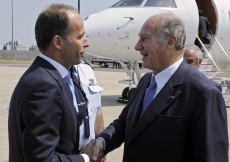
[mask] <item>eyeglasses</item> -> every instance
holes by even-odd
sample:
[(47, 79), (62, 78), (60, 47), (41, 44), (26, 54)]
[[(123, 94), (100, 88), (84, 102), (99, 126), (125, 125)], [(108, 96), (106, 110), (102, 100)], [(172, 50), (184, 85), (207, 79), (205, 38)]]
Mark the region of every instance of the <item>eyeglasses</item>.
[(187, 63), (191, 65), (198, 64), (199, 64), (199, 60), (198, 59), (194, 60), (193, 59), (189, 59), (188, 61), (187, 59)]

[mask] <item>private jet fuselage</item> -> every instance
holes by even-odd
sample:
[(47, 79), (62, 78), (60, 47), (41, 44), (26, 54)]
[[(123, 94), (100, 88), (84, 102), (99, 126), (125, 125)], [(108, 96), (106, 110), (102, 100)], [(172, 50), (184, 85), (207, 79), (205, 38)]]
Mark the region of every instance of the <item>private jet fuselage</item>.
[[(142, 57), (134, 48), (139, 38), (138, 34), (145, 21), (151, 16), (161, 13), (170, 12), (184, 20), (186, 31), (186, 44), (194, 44), (198, 29), (199, 21), (198, 9), (203, 10), (203, 16), (207, 16), (211, 24), (211, 28), (212, 32), (229, 55), (230, 53), (230, 47), (229, 43), (230, 37), (230, 0), (124, 0), (118, 2), (113, 6), (93, 15), (88, 16), (84, 22), (85, 24), (86, 35), (90, 43), (90, 47), (86, 49), (86, 52), (90, 54), (104, 57), (130, 61), (141, 61)], [(212, 55), (214, 50), (214, 52), (219, 62), (229, 62), (229, 61), (213, 38), (210, 43), (203, 39), (205, 45)], [(210, 48), (213, 47), (213, 50)]]

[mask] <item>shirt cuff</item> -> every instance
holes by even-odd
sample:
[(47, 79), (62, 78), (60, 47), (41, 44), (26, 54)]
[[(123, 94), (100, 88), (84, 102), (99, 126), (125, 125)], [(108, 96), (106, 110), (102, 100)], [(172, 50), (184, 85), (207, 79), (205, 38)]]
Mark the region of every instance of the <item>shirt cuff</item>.
[(90, 162), (89, 159), (88, 155), (86, 154), (79, 154), (83, 156), (85, 162)]

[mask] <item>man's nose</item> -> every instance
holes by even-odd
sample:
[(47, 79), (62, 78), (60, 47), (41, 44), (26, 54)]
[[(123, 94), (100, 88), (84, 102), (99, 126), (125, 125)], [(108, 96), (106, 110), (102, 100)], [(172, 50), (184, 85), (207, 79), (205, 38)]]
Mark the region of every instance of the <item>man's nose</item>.
[(139, 51), (143, 48), (142, 44), (138, 41), (135, 46), (135, 50)]
[(83, 44), (84, 48), (89, 47), (89, 43), (87, 38), (84, 36), (84, 43)]

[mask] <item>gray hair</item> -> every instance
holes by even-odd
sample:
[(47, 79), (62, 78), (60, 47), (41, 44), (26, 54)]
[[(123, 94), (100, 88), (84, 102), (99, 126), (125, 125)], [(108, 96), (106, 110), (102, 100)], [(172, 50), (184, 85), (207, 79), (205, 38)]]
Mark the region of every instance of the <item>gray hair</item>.
[(185, 46), (185, 50), (195, 51), (194, 52), (196, 53), (196, 57), (198, 60), (202, 60), (203, 56), (203, 54), (199, 47), (193, 44), (189, 44)]
[(158, 25), (158, 30), (160, 35), (158, 40), (162, 42), (163, 41), (164, 41), (170, 36), (175, 36), (177, 39), (177, 41), (175, 45), (176, 50), (183, 50), (184, 48), (185, 43), (186, 39), (186, 34), (185, 27), (183, 21), (183, 20), (171, 13), (163, 13), (161, 17), (161, 19)]

